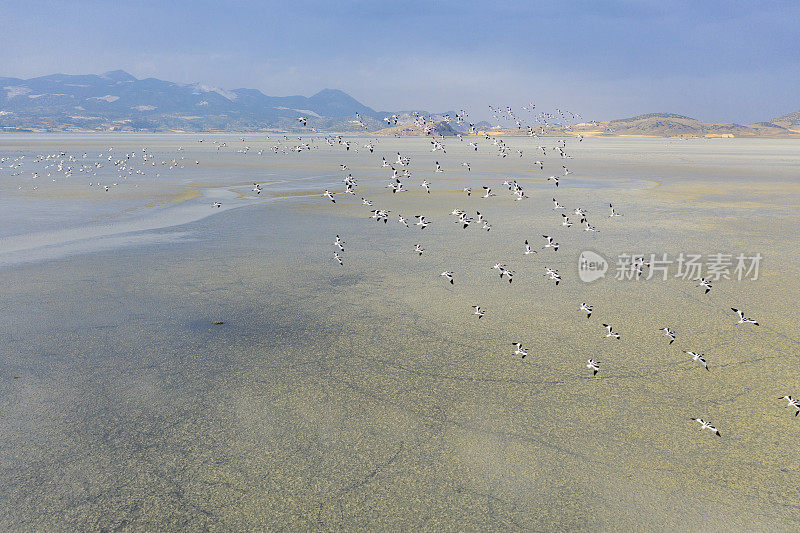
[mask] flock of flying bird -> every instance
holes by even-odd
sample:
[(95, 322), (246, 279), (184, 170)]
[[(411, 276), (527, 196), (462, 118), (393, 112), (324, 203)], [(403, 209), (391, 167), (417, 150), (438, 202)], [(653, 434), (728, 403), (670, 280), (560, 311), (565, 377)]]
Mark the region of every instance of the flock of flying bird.
[[(129, 176), (146, 174), (146, 169), (158, 166), (169, 169), (185, 167), (184, 157), (157, 160), (145, 147), (138, 155), (135, 151), (117, 156), (111, 146), (91, 162), (85, 162), (88, 155), (69, 155), (63, 151), (34, 157), (33, 163), (44, 166), (39, 170), (32, 172), (33, 190), (37, 189), (40, 178), (49, 177), (55, 183), (57, 175), (67, 179), (76, 173), (92, 176), (89, 186), (95, 186), (106, 192)], [(406, 187), (412, 179), (411, 158), (398, 152), (392, 162), (383, 157), (378, 168), (391, 170), (386, 187), (393, 195), (410, 190)], [(561, 215), (561, 225), (570, 228), (576, 220), (588, 232), (599, 231), (588, 220), (586, 209), (577, 206), (568, 216), (565, 206), (552, 197), (553, 210)], [(481, 199), (489, 200), (505, 188), (516, 202), (530, 198), (522, 185), (512, 178), (501, 183), (482, 186)], [(493, 227), (479, 210), (473, 216), (465, 210), (455, 209), (450, 213), (464, 231), (473, 225), (489, 232)], [(285, 154), (315, 149), (317, 137), (312, 137), (306, 142), (300, 137), (294, 142), (285, 136), (272, 147), (272, 152)], [(432, 123), (416, 113), (414, 119), (429, 137), (431, 152), (447, 154), (446, 139), (436, 134)], [(356, 196), (358, 183), (351, 173), (343, 179), (344, 191), (336, 192), (326, 189), (322, 196), (335, 205), (338, 197)], [(522, 245), (522, 255), (529, 256), (550, 248), (556, 254), (562, 246), (550, 235), (542, 234), (542, 247), (537, 249), (526, 239)], [(0, 158), (0, 170), (9, 169), (14, 177), (21, 175), (25, 161), (23, 156)], [(341, 146), (348, 152), (358, 152), (356, 141), (337, 136), (324, 136), (329, 147)], [(489, 149), (495, 149), (498, 157), (506, 158), (512, 152), (500, 138), (484, 134), (484, 139), (490, 142)], [(555, 147), (550, 148), (550, 156), (557, 155), (564, 163), (572, 157), (566, 150), (568, 138), (557, 140)], [(499, 274), (500, 279), (512, 283), (516, 272), (503, 263), (499, 262), (490, 267)], [(344, 266), (345, 241), (336, 234), (333, 256), (338, 265)], [(561, 174), (548, 176), (542, 183), (552, 182), (556, 190), (571, 172), (565, 164), (561, 164)], [(105, 164), (113, 164), (115, 180), (104, 183), (94, 178)], [(372, 208), (369, 218), (387, 224), (392, 211), (382, 208)], [(539, 157), (546, 158), (549, 149), (540, 144), (531, 168), (544, 170), (545, 164)], [(704, 354), (687, 350), (681, 350), (706, 370), (711, 370)], [(737, 324), (758, 326), (758, 321), (748, 317), (740, 309), (730, 308), (738, 317)], [(636, 257), (631, 265), (637, 276), (642, 276), (649, 264), (641, 257)], [(557, 286), (563, 278), (557, 269), (547, 267), (543, 275)], [(691, 417), (701, 428), (720, 436), (720, 432), (713, 424), (699, 417)], [(413, 215), (413, 225), (423, 230), (433, 223), (426, 215)], [(590, 357), (585, 365), (594, 377), (600, 372), (601, 363)], [(522, 342), (513, 342), (513, 355), (524, 358), (529, 354)], [(602, 323), (606, 338), (621, 339), (621, 335), (609, 324)], [(787, 395), (782, 397), (795, 411), (795, 417), (800, 413), (800, 400)], [(542, 114), (537, 118), (540, 122), (560, 117), (566, 125), (568, 116), (558, 110), (558, 115)], [(457, 276), (453, 270), (444, 270), (438, 275), (454, 286)], [(583, 301), (577, 309), (586, 313), (587, 319), (592, 317), (595, 307)], [(506, 107), (505, 118), (513, 120), (521, 130), (523, 125), (512, 109)], [(661, 328), (670, 345), (676, 340), (676, 332), (670, 327)], [(434, 185), (431, 176), (418, 184), (429, 195)], [(712, 288), (711, 282), (703, 277), (696, 280), (707, 295)], [(473, 313), (480, 320), (487, 311), (479, 305), (472, 305)], [(421, 257), (426, 250), (415, 242), (409, 251)], [(374, 153), (377, 141), (372, 139), (362, 146), (370, 153)], [(456, 114), (456, 123), (465, 124), (468, 115), (462, 110)], [(397, 222), (410, 228), (410, 218), (398, 213)], [(446, 171), (438, 160), (430, 173), (436, 175)], [(608, 204), (610, 219), (622, 217), (612, 204)], [(476, 152), (480, 146), (476, 140), (468, 143), (467, 153)], [(373, 201), (361, 196), (361, 205), (373, 207)], [(532, 126), (527, 126), (528, 136), (540, 138)], [(217, 150), (227, 147), (227, 142), (213, 141)], [(398, 116), (385, 118), (387, 124), (397, 124)], [(472, 172), (468, 160), (459, 164), (468, 172)], [(258, 195), (263, 191), (257, 182), (251, 191)], [(472, 187), (465, 187), (461, 190), (468, 197), (472, 195)], [(248, 155), (250, 147), (245, 146), (236, 152)], [(339, 170), (345, 172), (350, 170), (347, 164), (341, 164)], [(497, 119), (502, 110), (490, 107)], [(536, 107), (531, 104), (523, 109), (530, 112)], [(298, 121), (305, 127), (307, 119), (301, 117)], [(212, 207), (221, 208), (221, 202), (213, 202)], [(463, 142), (465, 138), (459, 133), (456, 140)], [(471, 132), (476, 133), (474, 124), (469, 124)], [(519, 157), (523, 157), (523, 150), (517, 150)], [(581, 143), (583, 137), (572, 137)], [(544, 134), (544, 125), (539, 132)]]
[[(411, 178), (411, 158), (398, 152), (394, 161), (390, 162), (383, 156), (379, 168), (390, 168), (392, 173), (386, 186), (394, 194), (410, 190), (407, 185)], [(508, 179), (500, 185), (483, 185), (480, 198), (489, 199), (497, 195), (497, 190), (508, 189), (516, 202), (529, 198), (522, 186), (513, 179)], [(474, 224), (487, 231), (491, 231), (491, 226), (485, 216), (478, 210), (474, 216), (462, 209), (454, 209), (450, 214), (456, 218), (456, 223), (465, 229)], [(523, 241), (523, 255), (532, 255), (548, 248), (557, 253), (561, 245), (552, 236), (542, 234), (544, 240), (541, 249), (535, 249), (528, 240)], [(346, 189), (342, 192), (324, 191), (323, 197), (334, 204), (337, 196), (356, 195), (357, 181), (349, 174), (343, 181)], [(589, 223), (586, 209), (578, 207), (571, 213), (586, 232), (597, 232), (597, 228)], [(499, 262), (490, 267), (498, 272), (500, 278), (513, 283), (515, 272), (503, 263)], [(649, 265), (643, 257), (634, 257), (631, 267), (637, 276), (643, 276)], [(709, 372), (709, 365), (704, 354), (689, 350), (681, 351)], [(721, 432), (711, 422), (699, 417), (689, 417), (700, 425), (700, 429), (721, 436)], [(499, 157), (506, 157), (510, 151), (502, 140), (485, 135), (496, 149)], [(572, 157), (566, 150), (567, 139), (559, 139), (552, 151), (565, 160)], [(344, 247), (340, 236), (336, 234), (334, 258), (340, 266), (344, 265), (343, 257)], [(391, 211), (387, 209), (372, 209), (370, 218), (387, 224)], [(561, 176), (549, 176), (543, 182), (553, 182), (555, 188), (572, 172), (565, 165), (561, 165)], [(759, 322), (748, 317), (741, 310), (730, 308), (738, 317), (736, 324), (751, 324), (757, 326)], [(512, 355), (525, 359), (529, 352), (522, 342), (514, 342)], [(442, 151), (446, 155), (445, 137), (430, 140), (432, 152)], [(558, 285), (562, 279), (561, 274), (555, 269), (546, 267), (544, 276)], [(586, 362), (586, 367), (595, 377), (600, 371), (601, 363), (590, 357)], [(620, 340), (622, 336), (609, 324), (603, 323), (602, 327), (606, 329), (605, 338)], [(444, 270), (438, 275), (453, 286), (457, 278), (454, 270)], [(425, 215), (415, 215), (416, 225), (423, 230), (432, 223)], [(676, 332), (670, 327), (661, 328), (670, 346), (676, 339)], [(788, 395), (783, 397), (795, 411), (795, 416), (800, 412), (800, 401)], [(712, 287), (710, 281), (704, 278), (697, 278), (698, 286), (704, 289), (703, 294), (708, 294)], [(583, 301), (578, 308), (590, 319), (595, 307)], [(609, 218), (613, 219), (624, 216), (612, 204), (608, 204)], [(487, 312), (481, 305), (472, 305), (473, 313), (480, 320)], [(562, 226), (571, 227), (575, 222), (565, 213), (561, 213)], [(424, 179), (419, 185), (429, 194), (433, 185), (429, 179)], [(556, 199), (552, 198), (554, 212), (567, 210)], [(445, 171), (439, 161), (435, 161), (434, 175)], [(400, 214), (396, 220), (409, 228), (408, 218)], [(412, 251), (422, 257), (424, 250), (417, 242)], [(373, 200), (361, 196), (361, 204), (373, 207)], [(544, 162), (538, 159), (533, 164), (534, 168), (544, 169)], [(479, 150), (477, 142), (469, 142), (469, 150)], [(465, 161), (460, 164), (467, 172), (471, 171), (470, 164)], [(466, 187), (462, 190), (468, 196), (472, 195), (472, 187)], [(545, 157), (548, 151), (545, 147), (539, 145), (538, 149)], [(433, 128), (426, 128), (425, 132), (433, 137)], [(341, 165), (340, 170), (350, 170), (346, 165)], [(370, 152), (374, 151), (374, 143), (370, 143)], [(387, 122), (394, 122), (396, 118), (389, 118)], [(582, 142), (582, 137), (576, 137), (578, 142)], [(509, 114), (516, 119), (509, 108)], [(523, 151), (518, 151), (521, 158)], [(464, 141), (459, 135), (458, 140)]]

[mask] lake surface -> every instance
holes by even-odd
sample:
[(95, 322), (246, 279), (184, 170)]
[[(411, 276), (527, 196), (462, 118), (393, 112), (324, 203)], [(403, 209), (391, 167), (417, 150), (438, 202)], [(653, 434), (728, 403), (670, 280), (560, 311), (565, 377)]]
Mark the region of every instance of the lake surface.
[[(800, 141), (785, 140), (567, 139), (568, 160), (557, 156), (556, 139), (507, 138), (507, 158), (486, 139), (444, 140), (447, 153), (432, 152), (429, 138), (377, 138), (373, 154), (363, 147), (370, 138), (349, 138), (350, 151), (334, 141), (241, 135), (3, 135), (0, 141), (0, 334), (0, 528), (74, 531), (78, 529), (231, 529), (792, 530), (800, 520), (800, 420), (779, 396), (800, 396), (798, 377)], [(675, 272), (638, 281), (614, 279), (619, 254), (678, 257), (680, 253), (762, 255), (757, 280), (718, 279), (709, 294)], [(609, 260), (606, 277), (590, 284), (580, 280), (577, 257), (589, 249)], [(408, 192), (392, 194), (386, 186), (397, 151), (411, 158)], [(487, 217), (492, 231), (458, 225), (449, 213), (456, 208)], [(347, 173), (359, 180), (355, 196), (337, 194), (335, 205), (321, 196), (325, 187), (340, 193)], [(516, 202), (502, 181), (517, 180), (530, 198)], [(490, 267), (499, 261), (516, 271), (511, 285)], [(342, 267), (333, 258), (335, 235), (346, 241)], [(584, 231), (573, 209), (583, 207), (596, 232)], [(377, 207), (392, 210), (386, 225), (367, 218)], [(761, 325), (738, 324), (731, 307), (741, 309)], [(706, 371), (682, 350), (704, 353), (711, 371)], [(723, 434), (719, 438), (690, 419), (710, 420)], [(413, 226), (413, 215), (425, 215), (432, 225), (423, 230)], [(560, 250), (543, 249), (545, 234), (560, 242)], [(510, 343), (522, 342), (530, 354), (521, 360)], [(590, 357), (602, 364), (595, 378), (585, 364)], [(557, 268), (563, 280), (556, 286), (544, 269)], [(606, 338), (603, 323), (611, 324), (622, 339)], [(595, 306), (591, 319), (578, 309), (583, 301)], [(672, 345), (659, 329), (669, 326), (677, 333)], [(574, 227), (561, 227), (562, 211), (573, 219)], [(472, 304), (487, 312), (481, 320), (472, 314)], [(398, 223), (398, 213), (410, 218), (411, 229)], [(481, 199), (484, 184), (498, 195)], [(453, 286), (438, 275), (453, 270)], [(537, 254), (523, 255), (526, 238)], [(544, 178), (561, 175), (558, 189)], [(624, 216), (610, 218), (609, 202)], [(555, 197), (567, 210), (552, 210)], [(430, 195), (418, 184), (431, 181)]]

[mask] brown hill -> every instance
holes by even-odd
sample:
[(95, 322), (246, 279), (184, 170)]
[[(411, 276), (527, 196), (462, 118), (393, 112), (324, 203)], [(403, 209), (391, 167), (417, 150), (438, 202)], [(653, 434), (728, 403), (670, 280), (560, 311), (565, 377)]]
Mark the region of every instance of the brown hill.
[(770, 121), (770, 123), (795, 131), (800, 132), (800, 111), (795, 111), (795, 112), (783, 115), (775, 118)]
[[(601, 122), (593, 122), (577, 124), (566, 127), (559, 125), (549, 125), (544, 128), (544, 135), (581, 134), (585, 136), (637, 136), (670, 137), (777, 137), (783, 138), (800, 137), (800, 124), (793, 126), (791, 116), (800, 114), (785, 115), (780, 122), (776, 120), (747, 125), (706, 123), (690, 117), (671, 113), (652, 113), (633, 117)], [(508, 128), (493, 128), (485, 132), (491, 135), (504, 135), (508, 136), (527, 135), (526, 129)], [(536, 133), (541, 133), (541, 129), (537, 129)]]
[(382, 129), (371, 133), (371, 134), (385, 136), (423, 136), (433, 134), (437, 136), (454, 136), (458, 134), (446, 121), (439, 121), (435, 122), (428, 122), (424, 124), (420, 124), (415, 122), (400, 125)]

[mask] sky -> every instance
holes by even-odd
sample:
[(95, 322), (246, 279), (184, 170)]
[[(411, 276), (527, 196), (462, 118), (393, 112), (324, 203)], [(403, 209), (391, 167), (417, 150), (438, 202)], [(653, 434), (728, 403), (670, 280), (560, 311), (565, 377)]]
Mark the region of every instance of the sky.
[(254, 88), (273, 96), (301, 94), (309, 96), (324, 88), (339, 88), (375, 110), (423, 109), (434, 112), (466, 109), (474, 119), (489, 118), (488, 105), (517, 107), (533, 102), (541, 111), (557, 108), (581, 114), (587, 120), (606, 120), (653, 112), (674, 112), (710, 122), (754, 123), (800, 109), (800, 1), (656, 1), (469, 1), (293, 1), (263, 2), (187, 0), (135, 1), (28, 1), (0, 0), (0, 76), (26, 78), (56, 73), (87, 74), (122, 69), (140, 78), (151, 77), (182, 83), (202, 83), (229, 89)]

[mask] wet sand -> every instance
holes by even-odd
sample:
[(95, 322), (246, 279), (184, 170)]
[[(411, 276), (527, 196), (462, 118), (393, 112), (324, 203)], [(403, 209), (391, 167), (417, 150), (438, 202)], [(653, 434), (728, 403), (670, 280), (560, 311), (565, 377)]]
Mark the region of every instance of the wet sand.
[[(165, 222), (156, 212), (210, 204), (204, 197), (150, 208), (188, 190), (248, 191), (252, 181), (275, 182), (261, 194), (292, 199), (223, 199), (237, 208), (175, 223), (134, 226), (102, 249), (79, 249), (0, 267), (2, 306), (0, 369), (0, 526), (4, 529), (215, 529), (792, 530), (800, 518), (800, 461), (794, 451), (800, 423), (777, 397), (797, 391), (799, 265), (795, 229), (800, 226), (800, 146), (796, 141), (742, 140), (589, 139), (568, 146), (570, 175), (556, 189), (542, 179), (560, 168), (560, 159), (548, 157), (545, 172), (530, 169), (535, 140), (506, 139), (527, 157), (499, 159), (486, 145), (477, 155), (449, 139), (447, 156), (432, 154), (425, 139), (379, 139), (375, 155), (328, 148), (297, 154), (219, 154), (183, 138), (70, 140), (76, 153), (88, 143), (115, 145), (115, 151), (159, 144), (165, 153), (181, 143), (201, 164), (149, 186), (109, 192), (102, 200), (71, 184), (58, 184), (96, 206), (61, 223), (80, 230), (124, 223), (127, 217)], [(759, 252), (764, 256), (758, 281), (719, 281), (708, 295), (684, 279), (582, 283), (577, 277), (577, 256), (586, 248), (602, 253)], [(412, 156), (410, 193), (390, 194), (379, 159), (399, 152)], [(568, 208), (585, 207), (598, 233), (562, 227), (550, 200), (554, 196)], [(345, 161), (359, 180), (359, 195), (327, 202), (317, 193), (340, 182)], [(491, 232), (457, 227), (448, 213), (453, 209), (480, 210), (492, 224)], [(0, 141), (2, 153), (68, 143), (61, 139)], [(524, 257), (522, 240), (539, 245), (542, 233), (554, 235), (563, 247)], [(398, 225), (395, 214), (424, 214), (433, 224), (423, 231)], [(43, 199), (2, 174), (5, 197)], [(393, 212), (389, 224), (375, 223), (360, 195)], [(532, 198), (516, 203), (500, 184), (514, 176)], [(495, 199), (466, 198), (461, 187), (496, 186)], [(489, 268), (499, 260), (517, 271), (511, 286)], [(718, 439), (688, 419), (697, 415), (715, 423), (724, 436)], [(711, 369), (708, 373), (680, 352), (684, 349), (706, 353)], [(343, 268), (331, 259), (336, 233), (346, 241)], [(762, 326), (737, 325), (730, 307), (742, 308)], [(558, 268), (565, 280), (557, 287), (543, 276), (545, 267)], [(658, 328), (673, 326), (679, 338), (670, 347)], [(525, 361), (511, 355), (518, 339), (530, 349)], [(613, 324), (623, 339), (605, 339), (602, 322)], [(596, 379), (584, 366), (590, 356), (603, 365)], [(129, 209), (117, 219), (107, 204), (114, 200)], [(453, 287), (437, 276), (445, 268), (456, 272)], [(584, 300), (596, 306), (591, 319), (577, 309)], [(487, 312), (480, 322), (470, 311), (477, 303)], [(434, 183), (429, 196), (417, 184), (424, 178)], [(608, 219), (609, 201), (625, 216)], [(417, 241), (427, 250), (420, 258), (411, 251)], [(439, 160), (447, 172), (433, 174), (433, 160)], [(38, 225), (32, 233), (59, 231)]]

